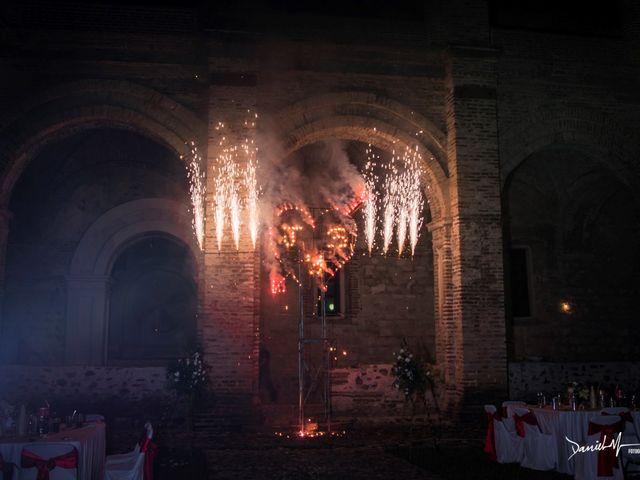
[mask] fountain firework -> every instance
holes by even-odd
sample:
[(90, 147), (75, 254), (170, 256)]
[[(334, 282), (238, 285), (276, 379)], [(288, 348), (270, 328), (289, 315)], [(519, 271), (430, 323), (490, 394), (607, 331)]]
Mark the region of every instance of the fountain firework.
[(408, 208), (409, 221), (409, 234), (411, 249), (411, 255), (415, 255), (415, 249), (420, 236), (420, 232), (423, 222), (424, 196), (421, 187), (421, 181), (422, 171), (415, 158), (410, 163), (408, 170), (409, 175), (407, 192), (409, 209)]
[(393, 237), (393, 230), (396, 219), (397, 206), (398, 186), (397, 172), (392, 159), (392, 163), (389, 166), (389, 172), (385, 178), (384, 183), (384, 193), (383, 200), (382, 221), (383, 249), (383, 254), (386, 255)]
[[(215, 129), (220, 132), (219, 151), (217, 158), (217, 169), (214, 181), (214, 205), (215, 231), (218, 249), (221, 250), (226, 224), (229, 220), (232, 238), (237, 251), (240, 247), (241, 228), (243, 213), (246, 213), (246, 222), (253, 247), (255, 248), (259, 227), (259, 216), (258, 218), (260, 188), (257, 182), (257, 148), (253, 139), (245, 138), (241, 145), (230, 144), (226, 135), (224, 135), (225, 125), (220, 122)], [(254, 115), (253, 119), (244, 123), (245, 128), (255, 128), (255, 119), (258, 115)]]
[(363, 208), (364, 226), (364, 232), (369, 254), (371, 256), (375, 243), (377, 216), (377, 208), (378, 194), (376, 190), (376, 182), (378, 178), (374, 173), (375, 162), (370, 144), (366, 151), (368, 161), (364, 167), (365, 195)]
[[(365, 237), (370, 254), (373, 249), (377, 223), (381, 224), (382, 252), (385, 256), (388, 253), (395, 234), (397, 242), (399, 257), (403, 254), (408, 238), (413, 256), (423, 221), (423, 215), (424, 199), (421, 184), (422, 170), (420, 164), (421, 156), (417, 148), (412, 149), (407, 147), (401, 155), (393, 151), (390, 161), (386, 164), (379, 161), (379, 157), (372, 153), (370, 144), (366, 151), (368, 160), (365, 166), (363, 175), (365, 180), (366, 198), (372, 198), (370, 202), (365, 200), (363, 212), (365, 231)], [(380, 197), (382, 206), (378, 209), (377, 202)], [(381, 192), (377, 191), (378, 185), (382, 185)], [(376, 175), (375, 171), (381, 171), (380, 176)], [(376, 212), (380, 218), (375, 218)]]
[(189, 187), (193, 218), (192, 223), (193, 229), (199, 246), (202, 251), (204, 247), (205, 225), (206, 219), (205, 215), (206, 193), (206, 185), (205, 174), (201, 167), (202, 159), (195, 141), (191, 141), (188, 145), (189, 151), (189, 161), (186, 166), (190, 187)]
[[(259, 209), (258, 201), (260, 193), (260, 188), (257, 182), (257, 166), (258, 168), (257, 155), (258, 149), (253, 139), (245, 138), (242, 147), (246, 162), (243, 175), (244, 187), (246, 194), (246, 203), (245, 208), (247, 216), (247, 225), (254, 250), (256, 246), (260, 222), (258, 209)], [(245, 128), (255, 129), (257, 117), (255, 113), (251, 121), (245, 120)]]

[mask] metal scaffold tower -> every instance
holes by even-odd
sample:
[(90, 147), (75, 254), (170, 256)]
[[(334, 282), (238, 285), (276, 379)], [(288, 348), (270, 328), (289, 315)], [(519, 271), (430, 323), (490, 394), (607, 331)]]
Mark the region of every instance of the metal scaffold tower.
[[(298, 286), (299, 300), (298, 340), (299, 414), (299, 431), (301, 435), (312, 433), (313, 429), (308, 427), (308, 423), (317, 423), (316, 429), (331, 433), (331, 416), (332, 412), (331, 399), (331, 342), (328, 335), (325, 292), (323, 288), (318, 288), (320, 296), (312, 295), (312, 308), (319, 303), (318, 317), (320, 322), (319, 328), (312, 335), (306, 325), (305, 300), (304, 277), (313, 289), (313, 278), (308, 274), (303, 276), (304, 269), (301, 259), (298, 263), (298, 277), (300, 281)], [(312, 418), (316, 418), (317, 422), (311, 422)]]

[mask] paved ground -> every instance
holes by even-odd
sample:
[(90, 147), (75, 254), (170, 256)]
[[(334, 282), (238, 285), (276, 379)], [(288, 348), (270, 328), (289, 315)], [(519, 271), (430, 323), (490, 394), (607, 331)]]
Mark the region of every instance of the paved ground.
[[(255, 480), (334, 480), (360, 479), (441, 480), (569, 480), (571, 478), (550, 472), (536, 472), (524, 469), (516, 465), (499, 465), (487, 460), (482, 451), (482, 438), (464, 439), (446, 438), (436, 450), (431, 439), (410, 440), (397, 433), (373, 434), (369, 432), (331, 439), (317, 439), (279, 438), (275, 436), (248, 434), (238, 434), (221, 437), (205, 445), (197, 444), (196, 454), (176, 464), (160, 466), (159, 480), (178, 478), (224, 480), (230, 479)], [(177, 457), (175, 449), (169, 456)]]
[(352, 479), (372, 480), (379, 479), (401, 479), (405, 480), (430, 479), (436, 480), (441, 477), (427, 473), (420, 468), (400, 458), (387, 454), (376, 448), (360, 448), (310, 449), (299, 449), (281, 448), (260, 451), (250, 450), (215, 450), (207, 452), (209, 479), (252, 479), (257, 480), (277, 479), (281, 480)]

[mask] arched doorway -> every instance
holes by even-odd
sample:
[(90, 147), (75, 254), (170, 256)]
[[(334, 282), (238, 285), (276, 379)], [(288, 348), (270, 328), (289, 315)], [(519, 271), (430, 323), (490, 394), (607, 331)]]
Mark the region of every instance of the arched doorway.
[(144, 235), (121, 252), (115, 260), (111, 272), (107, 352), (108, 364), (148, 362), (164, 363), (166, 359), (184, 356), (194, 347), (196, 336), (197, 287), (196, 280), (197, 267), (188, 246), (176, 238), (165, 234), (152, 232)]
[(9, 206), (13, 215), (7, 246), (2, 326), (2, 359), (8, 363), (47, 365), (69, 363), (80, 365), (99, 365), (104, 363), (106, 355), (107, 324), (111, 266), (123, 247), (142, 234), (157, 231), (172, 235), (188, 245), (192, 239), (188, 206), (188, 184), (182, 163), (174, 151), (148, 137), (129, 131), (110, 128), (96, 128), (83, 131), (50, 144), (30, 162), (13, 190)]
[(640, 206), (632, 190), (619, 179), (608, 158), (589, 153), (573, 144), (549, 144), (532, 153), (513, 170), (506, 183), (504, 197), (505, 218), (507, 306), (512, 360), (521, 361), (583, 362), (636, 359), (638, 354), (638, 334), (628, 326), (633, 324), (638, 294), (640, 256), (637, 246), (640, 241)]
[[(424, 220), (414, 256), (406, 250), (400, 256), (395, 238), (387, 255), (383, 255), (378, 244), (370, 257), (364, 234), (364, 220), (361, 211), (353, 215), (358, 232), (354, 256), (330, 283), (325, 296), (330, 311), (326, 312), (329, 340), (338, 353), (330, 359), (332, 369), (343, 379), (333, 387), (334, 412), (357, 411), (366, 403), (368, 409), (381, 408), (384, 402), (368, 403), (364, 399), (393, 397), (388, 370), (381, 374), (371, 374), (375, 381), (360, 383), (347, 383), (362, 371), (393, 362), (393, 353), (401, 348), (402, 340), (406, 339), (413, 351), (429, 361), (434, 361), (436, 352), (436, 328), (434, 284), (434, 258), (431, 233), (425, 225), (431, 221), (430, 204), (425, 202), (423, 214)], [(320, 307), (317, 300), (320, 293), (314, 281), (303, 272), (300, 291), (296, 280), (288, 279), (286, 291), (274, 297), (266, 280), (261, 283), (261, 353), (260, 372), (262, 401), (284, 404), (294, 403), (297, 395), (297, 376), (299, 294), (302, 293), (306, 335), (311, 337), (320, 335)], [(313, 214), (329, 207), (333, 198), (340, 198), (346, 179), (364, 171), (369, 148), (380, 164), (391, 163), (392, 152), (354, 140), (338, 140), (334, 138), (306, 144), (281, 161), (282, 175), (278, 177), (277, 192), (266, 191), (278, 197), (300, 199)], [(306, 346), (309, 384), (318, 375), (314, 368), (320, 364), (318, 349)], [(319, 401), (315, 385), (309, 388), (308, 401)], [(263, 278), (268, 278), (268, 271), (262, 271)], [(378, 233), (376, 243), (382, 243)]]

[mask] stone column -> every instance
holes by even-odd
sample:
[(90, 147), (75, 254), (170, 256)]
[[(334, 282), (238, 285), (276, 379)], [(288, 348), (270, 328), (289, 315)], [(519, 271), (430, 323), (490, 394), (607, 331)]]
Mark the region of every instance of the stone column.
[(66, 339), (65, 354), (65, 360), (67, 365), (104, 365), (106, 361), (107, 330), (109, 313), (108, 308), (111, 281), (109, 276), (72, 276), (68, 278)]
[(450, 229), (451, 269), (451, 300), (450, 311), (444, 310), (443, 320), (451, 334), (450, 341), (456, 345), (447, 351), (447, 362), (455, 361), (455, 371), (451, 373), (460, 405), (470, 407), (505, 398), (507, 394), (507, 358), (505, 328), (502, 237), (500, 191), (500, 172), (497, 127), (496, 70), (496, 53), (492, 49), (479, 47), (454, 47), (449, 49), (446, 61), (447, 155), (450, 169), (451, 223)]

